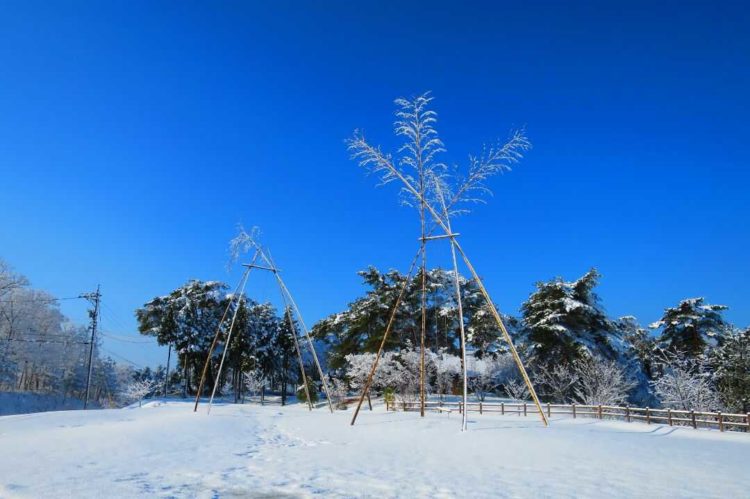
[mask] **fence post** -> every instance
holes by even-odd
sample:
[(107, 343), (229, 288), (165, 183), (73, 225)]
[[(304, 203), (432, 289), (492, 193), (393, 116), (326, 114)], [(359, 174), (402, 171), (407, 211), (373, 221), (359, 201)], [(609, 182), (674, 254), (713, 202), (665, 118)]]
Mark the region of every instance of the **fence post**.
[(697, 425), (696, 421), (695, 412), (694, 410), (690, 410), (691, 414), (692, 425), (694, 429), (697, 429)]
[(668, 422), (669, 426), (672, 426), (673, 424), (672, 417), (671, 408), (668, 408)]
[(550, 403), (547, 403), (547, 413), (548, 417), (551, 417), (551, 407)]
[(525, 416), (527, 416), (527, 405), (524, 401), (523, 408), (524, 417)]
[(406, 401), (403, 401), (403, 409), (405, 413), (406, 411)]
[(504, 403), (505, 402), (501, 402), (501, 415), (504, 415), (505, 414)]
[(463, 404), (463, 403), (461, 400), (459, 403), (459, 413), (462, 414), (464, 409)]
[(482, 409), (482, 403), (480, 400), (479, 407), (479, 412), (481, 416), (483, 412)]
[(598, 406), (598, 411), (599, 419), (603, 419), (602, 416), (602, 406), (600, 403)]
[(650, 411), (649, 407), (646, 407), (646, 418), (647, 424), (651, 424), (650, 415)]
[(747, 430), (748, 433), (750, 433), (750, 412), (748, 412), (746, 416)]
[(723, 417), (721, 411), (719, 411), (718, 414), (718, 419), (719, 427), (720, 431), (724, 431)]
[(626, 416), (627, 422), (631, 422), (630, 409), (629, 405), (627, 405), (626, 408)]
[(574, 402), (572, 405), (572, 414), (574, 419), (576, 419), (576, 406)]

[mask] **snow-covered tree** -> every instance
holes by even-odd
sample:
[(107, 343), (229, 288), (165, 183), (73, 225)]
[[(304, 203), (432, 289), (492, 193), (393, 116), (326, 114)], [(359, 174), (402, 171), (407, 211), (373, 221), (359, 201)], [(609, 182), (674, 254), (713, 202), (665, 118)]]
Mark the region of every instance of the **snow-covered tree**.
[(701, 360), (670, 353), (661, 362), (660, 370), (662, 373), (652, 383), (655, 394), (663, 407), (682, 410), (714, 411), (721, 408), (720, 398), (712, 385), (710, 375), (706, 371), (706, 367)]
[(598, 296), (593, 291), (601, 275), (593, 268), (576, 281), (568, 282), (558, 278), (548, 282), (537, 283), (537, 289), (522, 306), (523, 320), (528, 332), (531, 352), (539, 364), (571, 363), (579, 359), (594, 355), (612, 359), (617, 355), (612, 343), (618, 332), (616, 326), (607, 316), (600, 304)]
[[(191, 280), (168, 295), (155, 298), (136, 311), (139, 330), (142, 334), (154, 336), (161, 345), (173, 344), (178, 356), (178, 360), (183, 370), (184, 386), (184, 396), (192, 392), (192, 386), (197, 384), (211, 344), (227, 305), (226, 285), (216, 281), (207, 281)], [(211, 369), (205, 386), (207, 390), (214, 383), (213, 369)], [(215, 355), (219, 356), (221, 351), (215, 351)], [(228, 329), (226, 322), (221, 325)]]
[(514, 400), (521, 401), (528, 400), (529, 396), (528, 388), (525, 382), (517, 378), (507, 380), (503, 385), (503, 388), (508, 397)]
[(467, 361), (468, 381), (469, 387), (482, 402), (488, 393), (496, 391), (499, 386), (506, 383), (516, 372), (515, 365), (509, 353), (495, 357), (487, 356), (481, 359), (471, 356), (467, 357)]
[(537, 370), (535, 378), (535, 384), (546, 398), (555, 403), (567, 403), (572, 397), (574, 389), (579, 380), (577, 371), (569, 365), (558, 364), (554, 366), (542, 366)]
[(447, 394), (450, 394), (456, 380), (460, 378), (461, 374), (461, 361), (460, 357), (443, 351), (435, 355), (434, 358), (436, 377), (435, 387), (438, 394), (442, 397)]
[(247, 391), (253, 396), (253, 395), (257, 396), (261, 391), (265, 385), (266, 381), (265, 378), (260, 370), (256, 369), (243, 373), (243, 383)]
[(594, 357), (585, 359), (579, 359), (573, 365), (573, 370), (578, 380), (574, 388), (575, 397), (584, 405), (621, 405), (627, 400), (629, 392), (635, 384), (628, 378), (616, 361)]
[(651, 324), (650, 328), (662, 330), (659, 340), (662, 347), (670, 352), (683, 354), (694, 358), (703, 354), (708, 346), (716, 346), (727, 327), (721, 313), (728, 308), (724, 305), (716, 305), (706, 304), (704, 298), (700, 297), (683, 300), (675, 307), (665, 309), (662, 319)]
[(713, 351), (709, 361), (713, 372), (713, 376), (725, 408), (731, 412), (750, 413), (750, 328), (743, 331), (734, 329), (725, 336), (721, 345)]
[(139, 380), (134, 380), (125, 386), (121, 393), (122, 397), (127, 401), (132, 403), (137, 400), (140, 408), (142, 404), (142, 400), (156, 389), (156, 382), (151, 379), (141, 379)]

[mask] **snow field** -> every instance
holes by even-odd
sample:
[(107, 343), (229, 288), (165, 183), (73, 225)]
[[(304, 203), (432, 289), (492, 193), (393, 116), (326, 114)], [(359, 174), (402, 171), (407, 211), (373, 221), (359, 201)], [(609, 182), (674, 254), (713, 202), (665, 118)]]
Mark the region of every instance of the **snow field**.
[(470, 431), (460, 433), (460, 415), (430, 413), (422, 420), (417, 413), (387, 412), (378, 404), (373, 412), (363, 409), (355, 427), (348, 426), (352, 411), (338, 411), (333, 415), (323, 408), (310, 412), (302, 406), (215, 405), (207, 417), (204, 404), (195, 415), (189, 402), (150, 402), (137, 409), (58, 412), (0, 417), (0, 497), (309, 497), (593, 497), (747, 497), (750, 485), (747, 463), (750, 456), (750, 436), (654, 425), (581, 419), (553, 418), (551, 427), (545, 428), (533, 417), (470, 414)]

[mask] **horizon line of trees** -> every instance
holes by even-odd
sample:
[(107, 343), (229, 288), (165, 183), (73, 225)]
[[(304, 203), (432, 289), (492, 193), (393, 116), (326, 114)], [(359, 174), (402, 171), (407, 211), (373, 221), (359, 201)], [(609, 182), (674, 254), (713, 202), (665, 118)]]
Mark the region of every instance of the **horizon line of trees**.
[[(294, 337), (300, 330), (298, 322), (289, 309), (280, 315), (272, 304), (257, 302), (244, 296), (237, 299), (227, 291), (228, 285), (217, 281), (190, 280), (167, 295), (156, 297), (136, 310), (139, 333), (155, 337), (160, 345), (171, 346), (177, 358), (177, 367), (171, 377), (171, 383), (181, 385), (181, 396), (186, 397), (196, 395), (211, 345), (218, 331), (218, 340), (207, 367), (206, 378), (202, 395), (209, 395), (215, 383), (219, 365), (224, 349), (228, 348), (217, 394), (223, 396), (232, 394), (236, 403), (245, 393), (267, 388), (280, 392), (283, 404), (291, 393), (302, 383)], [(307, 377), (314, 378), (316, 374), (303, 350), (303, 362)], [(236, 316), (230, 345), (225, 344), (232, 320)], [(290, 393), (290, 385), (295, 388)]]
[[(536, 283), (536, 289), (522, 305), (520, 317), (504, 315), (505, 322), (543, 400), (556, 403), (573, 402), (611, 404), (627, 403), (685, 409), (722, 410), (746, 413), (750, 410), (750, 328), (741, 331), (726, 321), (722, 314), (728, 307), (706, 303), (705, 298), (689, 298), (665, 309), (661, 319), (644, 328), (633, 316), (610, 318), (595, 291), (601, 275), (593, 268), (574, 282), (558, 278)], [(360, 388), (363, 363), (371, 366), (397, 295), (407, 276), (397, 271), (381, 272), (371, 267), (359, 273), (369, 290), (343, 310), (322, 320), (313, 327), (313, 334), (327, 344), (330, 372), (350, 389)], [(517, 398), (527, 396), (486, 303), (474, 282), (459, 276), (467, 336), (467, 358), (470, 388), (480, 400), (490, 392)], [(441, 395), (456, 392), (460, 379), (460, 348), (457, 306), (452, 284), (452, 272), (437, 268), (427, 271), (427, 307), (428, 385), (431, 392)], [(402, 373), (409, 368), (421, 328), (421, 273), (406, 283), (406, 293), (395, 315), (395, 323), (376, 377), (376, 390), (394, 390), (406, 399), (414, 396), (415, 385)], [(380, 372), (400, 373), (394, 377)]]

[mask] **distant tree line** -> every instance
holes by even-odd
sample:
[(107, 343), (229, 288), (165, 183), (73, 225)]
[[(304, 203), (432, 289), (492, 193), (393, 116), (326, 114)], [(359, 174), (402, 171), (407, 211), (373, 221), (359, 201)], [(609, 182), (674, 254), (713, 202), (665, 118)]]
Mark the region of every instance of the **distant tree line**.
[[(572, 283), (559, 278), (536, 284), (536, 289), (521, 306), (521, 317), (503, 316), (541, 397), (546, 401), (612, 404), (627, 403), (678, 408), (743, 412), (750, 410), (750, 329), (739, 330), (722, 317), (727, 306), (709, 304), (702, 298), (688, 298), (664, 310), (662, 318), (645, 329), (634, 317), (609, 318), (595, 290), (601, 276), (594, 268)], [(372, 363), (405, 276), (397, 271), (381, 272), (372, 267), (359, 273), (369, 288), (365, 295), (354, 300), (345, 310), (325, 318), (313, 327), (314, 335), (327, 344), (331, 374), (352, 390), (361, 387), (364, 368)], [(527, 395), (476, 282), (460, 277), (461, 291), (466, 324), (469, 386), (479, 399), (490, 392), (522, 399)], [(459, 334), (457, 306), (449, 270), (434, 269), (427, 272), (427, 331), (429, 387), (434, 394), (456, 393), (460, 379)], [(394, 391), (409, 399), (419, 387), (405, 372), (411, 370), (421, 328), (421, 275), (415, 275), (407, 285), (405, 296), (396, 312), (394, 328), (376, 376), (375, 390)]]
[[(14, 271), (7, 263), (0, 259), (0, 391), (11, 392), (29, 392), (54, 395), (64, 399), (83, 399), (88, 371), (88, 358), (91, 332), (89, 328), (74, 324), (60, 312), (58, 299), (48, 294), (33, 288), (26, 277)], [(108, 406), (117, 404), (120, 385), (128, 374), (110, 358), (102, 355), (98, 342), (94, 345), (93, 368), (90, 393), (90, 399), (94, 405)]]
[[(244, 296), (239, 300), (227, 293), (227, 285), (217, 281), (192, 280), (168, 294), (154, 298), (136, 311), (139, 330), (144, 335), (154, 336), (161, 345), (171, 345), (177, 357), (177, 368), (171, 380), (172, 386), (179, 386), (182, 396), (195, 395), (215, 334), (219, 333), (218, 341), (208, 364), (203, 396), (209, 394), (215, 383), (221, 356), (228, 347), (224, 368), (219, 381), (218, 395), (232, 395), (237, 402), (249, 388), (257, 385), (278, 391), (285, 402), (290, 385), (296, 387), (300, 382), (301, 375), (294, 345), (294, 331), (300, 332), (297, 322), (286, 311), (281, 317), (271, 304), (256, 302)], [(236, 316), (230, 345), (225, 345), (231, 323), (236, 312)], [(305, 368), (311, 377), (314, 373), (305, 356)]]

